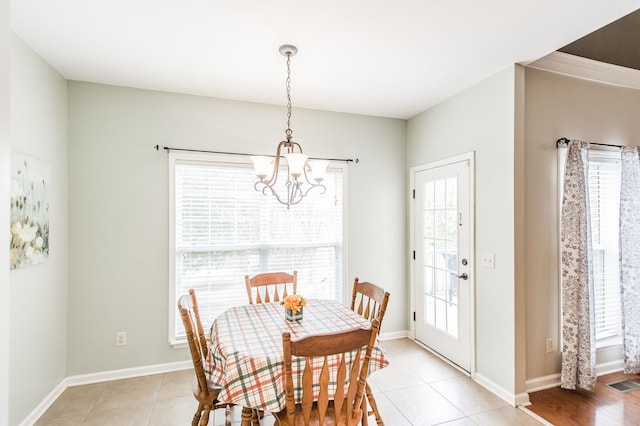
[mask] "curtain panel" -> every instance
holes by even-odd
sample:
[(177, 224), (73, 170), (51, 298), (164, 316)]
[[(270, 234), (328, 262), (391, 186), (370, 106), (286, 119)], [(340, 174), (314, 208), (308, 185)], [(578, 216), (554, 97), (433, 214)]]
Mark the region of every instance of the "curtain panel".
[(624, 374), (640, 374), (640, 238), (640, 149), (636, 147), (622, 147), (620, 207), (620, 272), (624, 368)]
[(595, 356), (595, 332), (593, 270), (588, 190), (588, 143), (572, 139), (568, 145), (565, 172), (561, 218), (561, 271), (562, 341), (561, 387), (567, 389), (591, 389), (596, 385)]

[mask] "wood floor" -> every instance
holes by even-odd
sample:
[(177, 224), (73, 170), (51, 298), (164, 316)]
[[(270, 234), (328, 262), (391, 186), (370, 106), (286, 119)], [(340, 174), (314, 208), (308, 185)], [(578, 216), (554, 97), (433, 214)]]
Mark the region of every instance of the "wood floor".
[(629, 392), (623, 393), (611, 388), (606, 384), (625, 379), (640, 381), (640, 375), (625, 375), (620, 372), (599, 377), (597, 386), (591, 391), (575, 391), (562, 389), (558, 387), (535, 392), (528, 394), (532, 405), (525, 407), (556, 426), (623, 426), (640, 425), (640, 389)]

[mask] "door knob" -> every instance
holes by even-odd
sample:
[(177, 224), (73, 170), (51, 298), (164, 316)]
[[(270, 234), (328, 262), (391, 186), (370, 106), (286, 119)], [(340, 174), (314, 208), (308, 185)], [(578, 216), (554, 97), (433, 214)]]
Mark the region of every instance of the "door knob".
[(468, 275), (467, 273), (463, 273), (460, 275), (456, 275), (456, 277), (460, 279), (466, 280), (468, 279)]

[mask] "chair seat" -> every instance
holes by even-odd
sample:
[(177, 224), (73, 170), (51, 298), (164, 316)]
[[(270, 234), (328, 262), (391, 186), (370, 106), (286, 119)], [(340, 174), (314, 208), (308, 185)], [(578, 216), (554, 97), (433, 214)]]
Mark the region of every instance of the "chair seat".
[[(362, 417), (362, 410), (358, 410), (355, 417), (346, 419), (346, 412), (338, 413), (339, 418), (337, 420), (333, 401), (330, 401), (327, 410), (323, 424), (320, 425), (318, 417), (317, 404), (314, 402), (311, 412), (310, 419), (308, 425), (313, 426), (329, 426), (333, 425), (346, 426), (355, 426), (360, 424)], [(286, 409), (278, 413), (273, 414), (276, 419), (276, 425), (289, 426), (306, 426), (303, 415), (302, 408), (299, 404), (296, 404), (296, 408), (294, 416), (294, 425), (290, 425), (288, 422), (287, 411)]]

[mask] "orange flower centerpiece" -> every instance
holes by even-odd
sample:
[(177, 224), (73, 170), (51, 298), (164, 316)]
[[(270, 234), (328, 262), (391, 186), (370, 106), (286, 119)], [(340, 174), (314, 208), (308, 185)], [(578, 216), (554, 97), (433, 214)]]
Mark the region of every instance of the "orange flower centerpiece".
[(290, 321), (297, 321), (302, 320), (303, 314), (303, 308), (307, 303), (305, 299), (301, 296), (296, 294), (288, 295), (281, 302), (285, 309), (285, 318)]

